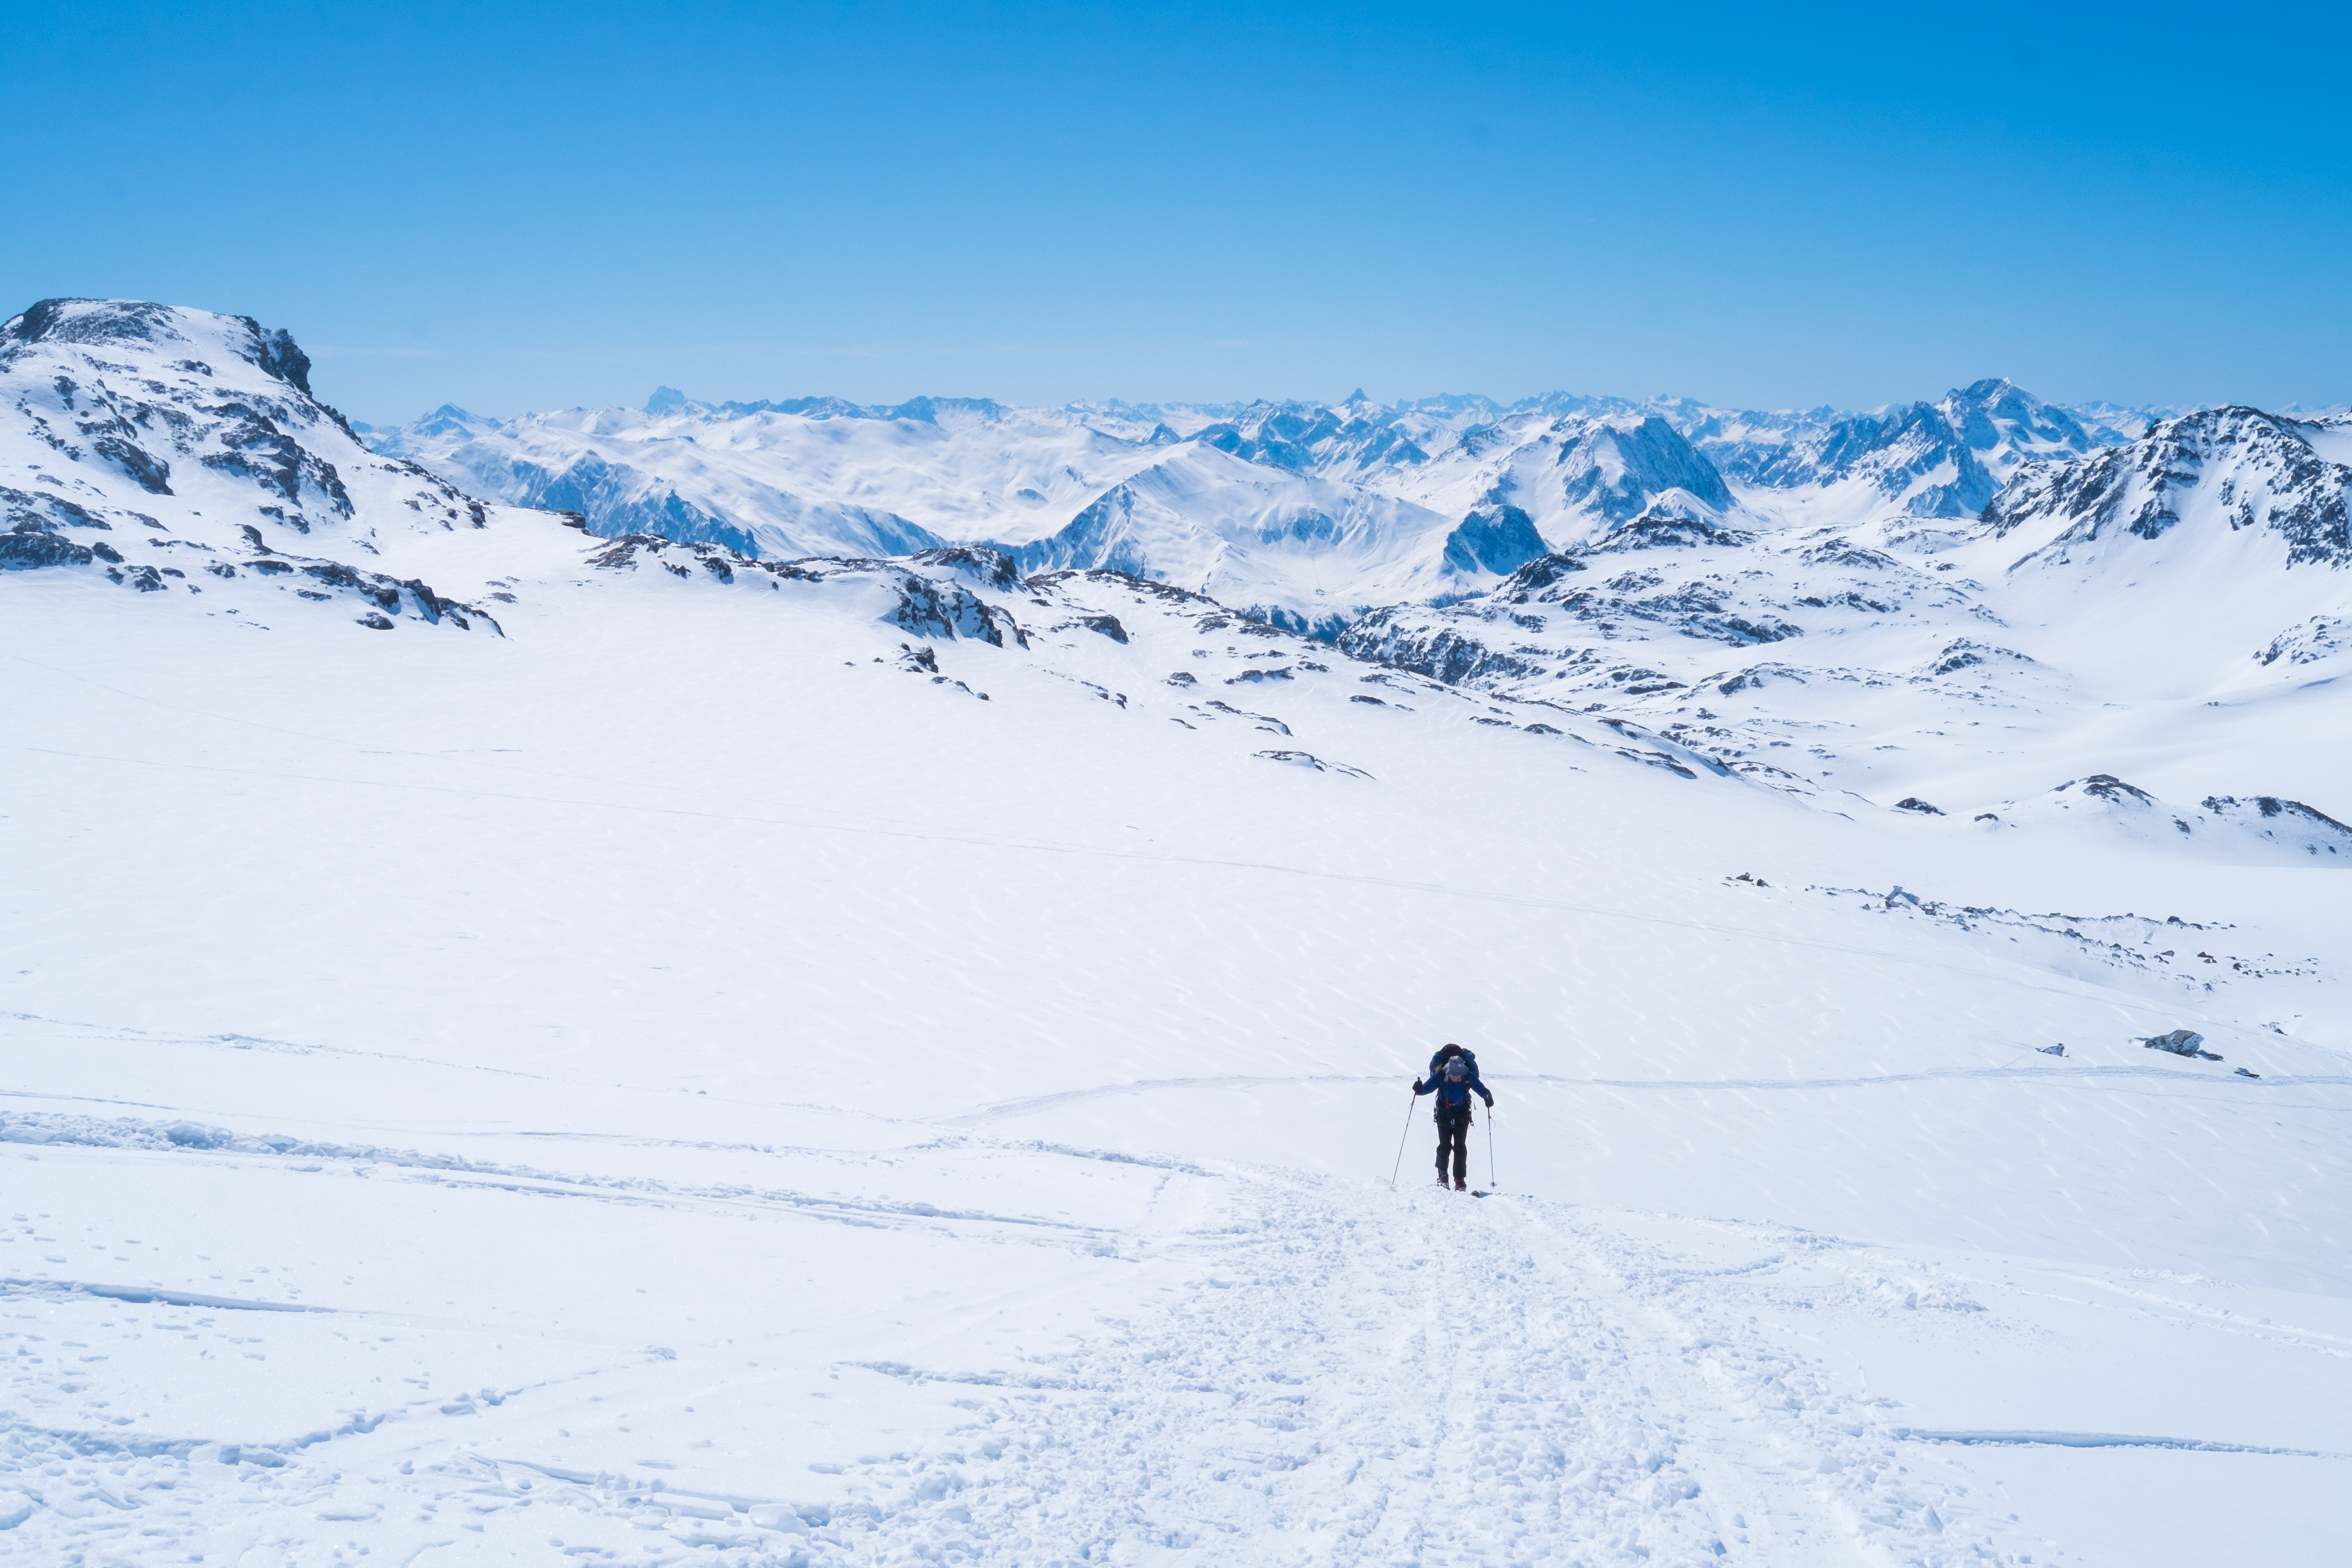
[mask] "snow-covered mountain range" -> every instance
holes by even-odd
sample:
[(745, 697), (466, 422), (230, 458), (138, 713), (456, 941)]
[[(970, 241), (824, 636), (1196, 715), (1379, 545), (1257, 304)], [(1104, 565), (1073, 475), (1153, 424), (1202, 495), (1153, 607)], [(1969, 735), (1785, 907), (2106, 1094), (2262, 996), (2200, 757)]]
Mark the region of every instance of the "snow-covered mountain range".
[[(709, 407), (665, 392), (652, 412), (583, 411), (499, 423), (448, 409), (398, 433), (358, 432), (310, 396), (302, 351), (247, 320), (134, 302), (45, 301), (6, 323), (0, 382), (9, 405), (6, 560), (100, 573), (130, 587), (201, 590), (217, 614), (264, 614), (286, 596), (356, 604), (373, 626), (403, 616), (494, 631), (513, 585), (493, 575), (445, 590), (429, 578), (440, 535), (485, 531), (499, 503), (470, 500), (466, 482), (608, 531), (713, 547), (712, 570), (813, 559), (851, 560), (895, 597), (928, 602), (926, 561), (986, 560), (1002, 594), (1037, 574), (1118, 573), (1442, 683), (1639, 726), (1808, 800), (1928, 798), (2007, 826), (2031, 793), (1982, 779), (1984, 721), (2140, 700), (2292, 703), (2352, 661), (2351, 422), (2213, 409), (2158, 420), (2128, 442), (1997, 380), (1876, 416), (1729, 416), (1692, 406), (1555, 398), (1509, 409), (1478, 399), (1204, 409), (1118, 405), (1043, 411), (946, 399), (868, 408), (829, 400)], [(2231, 778), (2220, 795), (2278, 795), (2275, 780)]]
[[(690, 1561), (748, 1568), (1066, 1563), (2130, 1563), (2329, 1561), (2352, 1423), (2352, 1157), (2346, 693), (2352, 692), (2352, 421), (2231, 407), (2100, 420), (1990, 383), (1879, 415), (1756, 415), (1599, 399), (1021, 410), (979, 402), (656, 406), (357, 431), (316, 396), (300, 347), (250, 320), (138, 302), (52, 300), (0, 326), (0, 651), (11, 670), (0, 892), (0, 1543), (42, 1563)], [(1474, 1047), (1486, 1081), (1467, 1191), (1434, 1191), (1419, 1076), (1444, 1040)]]
[(1116, 567), (1182, 585), (1328, 637), (1371, 607), (1480, 592), (1537, 555), (1581, 543), (1643, 514), (1748, 522), (1788, 517), (1854, 525), (1889, 517), (1972, 519), (2022, 462), (2081, 455), (2121, 441), (2116, 417), (2081, 419), (2003, 381), (1985, 381), (1938, 400), (1865, 414), (1730, 412), (1687, 401), (1550, 395), (1508, 405), (1469, 396), (1378, 405), (1359, 393), (1334, 405), (1265, 403), (1220, 407), (1106, 405), (1019, 410), (980, 400), (927, 398), (879, 408), (820, 398), (709, 405), (664, 388), (641, 410), (577, 410), (499, 421), (446, 406), (407, 427), (363, 432), (373, 446), (501, 501), (577, 510), (603, 535), (638, 531), (724, 542), (749, 554), (892, 553), (950, 542), (995, 544), (1033, 564)]

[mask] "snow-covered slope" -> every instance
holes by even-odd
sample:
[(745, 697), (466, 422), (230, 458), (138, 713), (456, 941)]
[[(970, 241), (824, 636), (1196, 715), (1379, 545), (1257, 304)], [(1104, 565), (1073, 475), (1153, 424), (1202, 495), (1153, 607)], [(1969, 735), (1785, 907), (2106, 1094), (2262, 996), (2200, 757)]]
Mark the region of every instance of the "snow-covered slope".
[(2340, 424), (2307, 422), (2228, 406), (2162, 421), (2145, 437), (2080, 462), (2026, 466), (1986, 509), (1977, 537), (1953, 556), (1977, 574), (2000, 573), (2013, 616), (2058, 626), (2077, 619), (2085, 602), (2105, 601), (2113, 618), (2164, 629), (2159, 637), (2083, 638), (2077, 662), (2151, 689), (2221, 695), (2307, 682), (2352, 670), (2343, 657), (2341, 628), (2352, 624), (2352, 430)]
[(1483, 590), (1543, 546), (1523, 520), (1449, 519), (1423, 506), (1337, 481), (1245, 460), (1206, 444), (1189, 443), (1109, 489), (1057, 532), (1017, 548), (1023, 568), (1106, 567), (1202, 592), (1287, 627), (1332, 633), (1376, 604)]
[(301, 615), (331, 605), (382, 630), (403, 619), (495, 632), (497, 623), (478, 606), (446, 598), (415, 573), (419, 537), (492, 526), (494, 511), (415, 465), (370, 452), (337, 414), (310, 396), (308, 358), (285, 332), (266, 331), (251, 320), (133, 301), (47, 300), (0, 324), (0, 570), (53, 569), (98, 574), (129, 590), (204, 595), (207, 615)]
[[(1894, 542), (1906, 520), (1822, 531), (1749, 510), (1643, 513), (1546, 549), (1476, 599), (1376, 613), (1333, 647), (1169, 582), (975, 545), (800, 561), (648, 533), (592, 539), (549, 512), (484, 508), (357, 449), (298, 384), (293, 347), (227, 317), (77, 304), (12, 323), (4, 439), (34, 556), (113, 539), (126, 556), (0, 573), (10, 697), (0, 964), (0, 1541), (30, 1563), (700, 1561), (740, 1568), (923, 1563), (2122, 1564), (2329, 1562), (2352, 1428), (2348, 1110), (2352, 1109), (2341, 650), (2322, 606), (2332, 425), (2186, 428), (2095, 485), (2029, 472), (1948, 551)], [(1125, 477), (1212, 485), (1230, 562), (1305, 563), (1244, 521), (1348, 480), (1167, 441)], [(503, 637), (456, 630), (279, 589), (299, 544), (494, 606)], [(1498, 1103), (1474, 1129), (1473, 1195), (1431, 1190), (1432, 1130), (1408, 1088), (1443, 1040), (1472, 1046)], [(2296, 627), (2271, 654), (2134, 598), (2161, 574)], [(143, 535), (237, 574), (132, 582)], [(1392, 498), (1333, 552), (1437, 529)], [(2133, 535), (2159, 476), (2172, 525)]]
[[(2168, 421), (2144, 439), (2073, 461), (2024, 463), (1983, 514), (1924, 535), (1901, 513), (1845, 531), (1753, 514), (1744, 529), (1652, 519), (1533, 562), (1482, 599), (1443, 606), (1399, 604), (1364, 616), (1340, 637), (1346, 650), (1482, 688), (1605, 711), (1663, 728), (1742, 770), (1803, 795), (1843, 791), (1885, 808), (1913, 797), (2010, 822), (2005, 805), (2050, 789), (2036, 747), (1992, 746), (1972, 731), (2097, 733), (2132, 709), (2190, 728), (2185, 709), (2238, 715), (2272, 736), (2256, 754), (2295, 757), (2296, 789), (2325, 788), (2352, 660), (2352, 552), (2347, 550), (2344, 427), (2225, 408)], [(2176, 770), (2182, 849), (2200, 798), (2279, 792), (2281, 782), (2230, 775), (2228, 750)], [(2199, 840), (2217, 852), (2264, 859), (2276, 841), (2226, 833)]]

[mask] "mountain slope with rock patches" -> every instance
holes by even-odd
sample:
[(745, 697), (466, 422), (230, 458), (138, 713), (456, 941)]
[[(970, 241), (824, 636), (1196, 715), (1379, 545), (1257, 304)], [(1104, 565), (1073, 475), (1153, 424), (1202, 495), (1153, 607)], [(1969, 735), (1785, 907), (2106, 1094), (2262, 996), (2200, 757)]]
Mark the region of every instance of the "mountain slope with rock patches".
[(203, 614), (272, 617), (339, 608), (370, 628), (390, 630), (402, 620), (496, 632), (497, 620), (478, 603), (452, 598), (425, 579), (419, 546), (437, 535), (508, 526), (496, 511), (416, 465), (371, 452), (337, 412), (311, 396), (309, 359), (283, 330), (265, 330), (250, 319), (138, 301), (58, 299), (39, 301), (0, 328), (0, 570), (52, 570), (97, 575), (128, 591), (201, 598)]

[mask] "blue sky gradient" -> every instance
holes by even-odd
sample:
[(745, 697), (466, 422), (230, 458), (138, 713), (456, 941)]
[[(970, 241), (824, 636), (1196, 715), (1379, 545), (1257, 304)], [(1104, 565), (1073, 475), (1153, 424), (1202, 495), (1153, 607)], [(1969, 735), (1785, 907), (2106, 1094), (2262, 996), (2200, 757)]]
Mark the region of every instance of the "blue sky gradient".
[(370, 422), (404, 420), (446, 398), (486, 412), (642, 400), (660, 382), (705, 398), (961, 395), (1024, 402), (1543, 392), (1678, 393), (1739, 406), (1872, 405), (2003, 374), (2053, 399), (2326, 405), (2352, 401), (2352, 174), (2346, 8), (2119, 6), (1957, 11), (1948, 7), (1568, 6), (171, 5), (10, 5), (9, 245), (0, 248), (0, 305), (58, 294), (138, 296), (247, 314), (290, 328), (313, 353), (320, 395)]

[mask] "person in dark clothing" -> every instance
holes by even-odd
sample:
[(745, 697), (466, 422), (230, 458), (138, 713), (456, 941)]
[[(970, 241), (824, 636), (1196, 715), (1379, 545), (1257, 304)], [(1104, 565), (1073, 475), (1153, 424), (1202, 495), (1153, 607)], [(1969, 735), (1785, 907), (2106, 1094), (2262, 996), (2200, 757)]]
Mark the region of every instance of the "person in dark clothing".
[(1472, 1118), (1470, 1097), (1474, 1092), (1483, 1099), (1490, 1111), (1496, 1100), (1475, 1073), (1475, 1058), (1456, 1047), (1449, 1047), (1455, 1054), (1448, 1058), (1441, 1051), (1442, 1069), (1434, 1064), (1428, 1081), (1417, 1079), (1412, 1088), (1416, 1097), (1425, 1093), (1435, 1094), (1434, 1115), (1438, 1130), (1437, 1180), (1441, 1187), (1447, 1185), (1450, 1157), (1453, 1188), (1466, 1191), (1467, 1132)]

